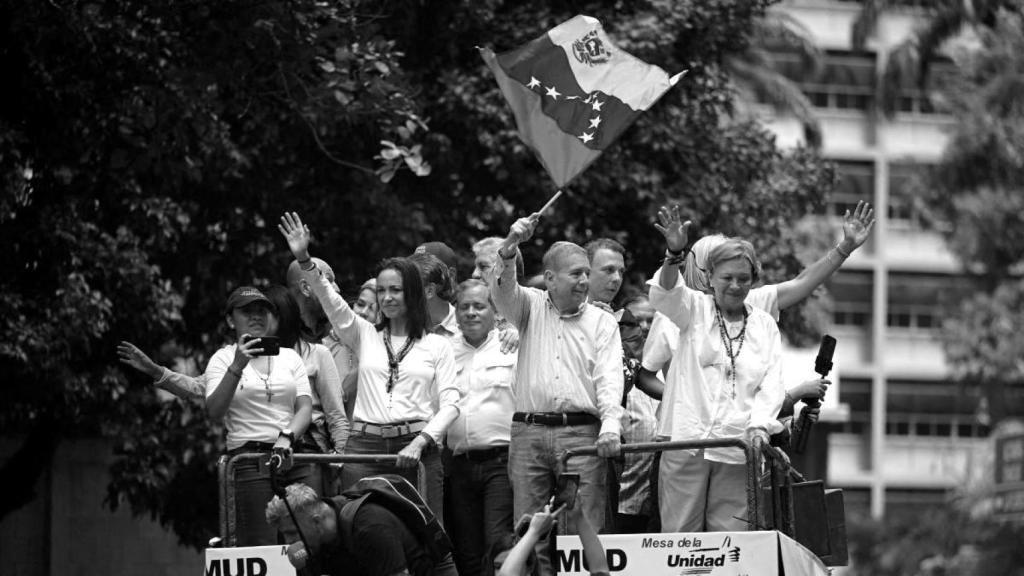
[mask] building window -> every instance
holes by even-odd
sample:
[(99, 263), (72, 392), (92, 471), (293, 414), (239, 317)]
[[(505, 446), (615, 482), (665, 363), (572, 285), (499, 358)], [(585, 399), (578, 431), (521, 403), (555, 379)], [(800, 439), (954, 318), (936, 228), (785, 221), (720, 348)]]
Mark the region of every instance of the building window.
[(932, 331), (941, 327), (939, 318), (940, 312), (938, 308), (930, 306), (916, 306), (898, 305), (892, 304), (889, 309), (887, 315), (887, 327), (910, 330)]
[(869, 304), (861, 304), (846, 302), (836, 302), (833, 314), (833, 321), (836, 326), (847, 326), (863, 328), (869, 325), (871, 316)]
[(828, 199), (828, 214), (835, 217), (842, 218), (847, 210), (853, 212), (859, 201), (874, 202), (874, 164), (870, 162), (838, 160), (836, 165), (839, 176), (838, 184)]
[(831, 51), (826, 54), (824, 68), (816, 78), (807, 78), (807, 68), (796, 53), (771, 53), (772, 64), (775, 70), (792, 81), (798, 83), (805, 94), (815, 107), (840, 111), (867, 111), (873, 106), (875, 90), (875, 56), (856, 54), (847, 52)]

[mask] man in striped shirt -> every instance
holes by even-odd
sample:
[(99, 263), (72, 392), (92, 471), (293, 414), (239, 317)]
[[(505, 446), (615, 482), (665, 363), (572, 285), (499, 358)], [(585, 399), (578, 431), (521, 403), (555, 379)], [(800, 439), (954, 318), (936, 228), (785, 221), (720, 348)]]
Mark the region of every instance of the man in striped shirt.
[[(619, 455), (623, 385), (621, 340), (614, 316), (586, 303), (589, 284), (590, 264), (584, 248), (568, 242), (557, 242), (546, 252), (543, 262), (546, 291), (519, 285), (516, 281), (514, 261), (517, 245), (532, 236), (540, 214), (516, 220), (498, 253), (503, 267), (491, 291), (498, 310), (521, 332), (516, 384), (516, 410), (512, 423), (509, 466), (513, 485), (515, 517), (540, 510), (552, 495), (558, 473), (580, 473), (579, 499), (592, 526), (605, 526), (606, 478), (602, 458)], [(565, 470), (560, 469), (559, 454), (566, 449), (596, 445), (599, 457), (571, 457)], [(576, 527), (570, 519), (568, 531), (575, 534)]]

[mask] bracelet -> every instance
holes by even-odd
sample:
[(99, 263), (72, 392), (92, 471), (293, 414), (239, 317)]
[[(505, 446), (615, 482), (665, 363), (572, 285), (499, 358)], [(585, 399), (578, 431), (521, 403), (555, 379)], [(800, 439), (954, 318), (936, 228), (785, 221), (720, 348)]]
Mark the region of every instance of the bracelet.
[(311, 256), (306, 258), (307, 259), (296, 259), (296, 260), (300, 266), (304, 265), (312, 260)]
[[(310, 271), (315, 270), (316, 266), (315, 262), (313, 262), (312, 258), (307, 259), (307, 260), (299, 262), (301, 270), (306, 271)], [(309, 262), (309, 266), (308, 268), (304, 265)]]
[(666, 248), (666, 256), (670, 257), (674, 256), (678, 256), (682, 255), (685, 251), (685, 247), (683, 250), (675, 251), (670, 250), (672, 249)]
[(666, 250), (666, 255), (664, 261), (666, 265), (671, 265), (678, 266), (684, 263), (686, 258), (687, 252), (681, 252), (677, 254), (669, 250)]
[(514, 250), (513, 251), (511, 255), (507, 255), (503, 254), (501, 249), (497, 249), (497, 254), (501, 260), (510, 260), (514, 258), (515, 258), (516, 254)]
[(850, 257), (852, 253), (846, 252), (844, 252), (841, 248), (841, 243), (840, 243), (835, 246), (835, 248), (836, 252), (845, 259)]

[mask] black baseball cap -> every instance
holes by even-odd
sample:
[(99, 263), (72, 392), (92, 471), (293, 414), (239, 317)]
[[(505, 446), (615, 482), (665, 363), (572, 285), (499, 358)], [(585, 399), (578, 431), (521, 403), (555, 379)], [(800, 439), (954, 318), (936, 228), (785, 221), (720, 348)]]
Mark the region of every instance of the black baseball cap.
[(225, 313), (230, 314), (235, 308), (242, 307), (254, 302), (260, 302), (266, 305), (271, 311), (276, 312), (276, 307), (270, 299), (261, 291), (258, 288), (250, 286), (243, 286), (235, 289), (228, 298), (225, 308)]

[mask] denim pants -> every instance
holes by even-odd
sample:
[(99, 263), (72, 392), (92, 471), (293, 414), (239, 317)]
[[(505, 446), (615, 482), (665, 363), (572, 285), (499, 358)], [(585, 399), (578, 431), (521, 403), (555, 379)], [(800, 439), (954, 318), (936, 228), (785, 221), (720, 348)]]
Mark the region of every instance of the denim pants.
[[(235, 506), (236, 518), (235, 533), (238, 546), (256, 546), (277, 544), (277, 530), (267, 522), (265, 512), (267, 504), (273, 497), (269, 468), (266, 464), (271, 454), (267, 454), (258, 460), (247, 460), (235, 466)], [(315, 464), (296, 465), (283, 474), (278, 474), (278, 482), (283, 486), (295, 483), (304, 483), (320, 493), (322, 489), (321, 473)]]
[[(582, 511), (595, 529), (600, 532), (605, 525), (607, 467), (603, 459), (596, 456), (570, 458), (565, 469), (561, 467), (559, 457), (566, 449), (595, 446), (600, 426), (596, 423), (572, 426), (549, 426), (512, 422), (509, 473), (512, 483), (514, 498), (514, 518), (540, 511), (553, 495), (558, 473), (573, 473), (581, 475), (576, 507), (582, 506)], [(548, 555), (546, 542), (540, 542), (537, 549), (539, 566), (542, 574), (554, 574)], [(572, 534), (578, 533), (575, 523), (568, 523), (566, 518), (558, 518), (561, 532)]]
[(513, 513), (512, 490), (508, 471), (509, 455), (503, 455), (486, 460), (474, 461), (461, 456), (453, 456), (449, 462), (447, 495), (449, 504), (448, 529), (455, 551), (455, 558), (460, 576), (480, 576), (484, 573), (483, 567), (484, 558), (494, 543), (504, 535), (511, 533), (513, 526)]
[[(444, 526), (443, 503), (444, 497), (442, 464), (439, 450), (434, 447), (422, 450), (420, 461), (425, 474), (426, 493), (422, 495), (428, 506), (434, 513), (440, 523)], [(393, 438), (385, 438), (353, 430), (346, 446), (345, 453), (349, 455), (366, 454), (397, 454), (418, 436), (418, 432)], [(388, 463), (345, 463), (342, 469), (342, 490), (346, 490), (361, 478), (378, 474), (398, 474), (406, 478), (419, 491), (418, 467), (399, 469)]]

